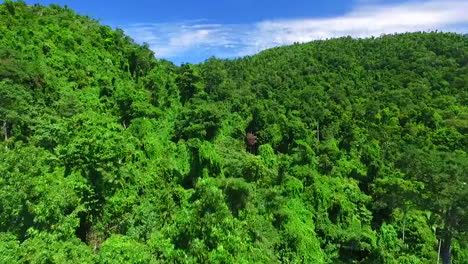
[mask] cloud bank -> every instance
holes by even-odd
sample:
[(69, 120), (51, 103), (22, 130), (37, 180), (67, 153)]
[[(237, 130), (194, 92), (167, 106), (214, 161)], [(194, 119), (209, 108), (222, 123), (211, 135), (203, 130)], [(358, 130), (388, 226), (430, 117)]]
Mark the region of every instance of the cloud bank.
[(468, 33), (468, 0), (431, 0), (423, 2), (411, 2), (394, 5), (381, 4), (381, 1), (363, 1), (352, 11), (341, 16), (329, 18), (311, 18), (272, 20), (262, 21), (252, 24), (212, 24), (205, 20), (185, 21), (177, 23), (134, 24), (121, 27), (139, 43), (147, 42), (158, 58), (164, 58), (178, 63), (185, 62), (199, 62), (211, 56), (223, 58), (231, 58), (253, 54), (268, 48), (296, 43), (344, 36), (365, 37), (402, 32), (427, 31), (435, 30), (454, 31), (464, 33)]

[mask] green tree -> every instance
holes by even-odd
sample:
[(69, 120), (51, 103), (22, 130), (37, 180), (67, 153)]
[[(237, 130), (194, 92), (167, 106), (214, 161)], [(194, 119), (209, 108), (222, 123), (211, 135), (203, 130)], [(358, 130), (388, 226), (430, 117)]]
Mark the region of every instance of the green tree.
[(434, 221), (438, 228), (437, 235), (441, 242), (441, 256), (444, 263), (451, 263), (451, 247), (452, 239), (458, 237), (463, 237), (468, 230), (467, 219), (468, 214), (466, 206), (468, 203), (468, 188), (467, 184), (468, 180), (468, 155), (462, 151), (458, 151), (453, 153), (433, 151), (429, 152), (420, 150), (416, 150), (409, 153), (405, 161), (405, 169), (410, 177), (423, 183), (424, 189), (421, 194), (418, 203), (423, 209), (433, 212), (435, 214)]

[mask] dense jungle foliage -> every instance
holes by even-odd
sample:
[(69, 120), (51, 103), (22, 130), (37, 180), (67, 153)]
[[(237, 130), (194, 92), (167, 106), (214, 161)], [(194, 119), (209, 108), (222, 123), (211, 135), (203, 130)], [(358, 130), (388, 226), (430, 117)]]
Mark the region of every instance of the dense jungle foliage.
[(468, 263), (468, 36), (448, 33), (408, 33), (365, 39), (341, 38), (270, 49), (254, 56), (231, 60), (209, 59), (201, 64), (176, 66), (166, 60), (157, 60), (147, 45), (139, 46), (121, 30), (115, 30), (58, 5), (45, 6), (5, 1), (0, 8), (0, 263), (437, 263), (439, 256), (441, 263)]

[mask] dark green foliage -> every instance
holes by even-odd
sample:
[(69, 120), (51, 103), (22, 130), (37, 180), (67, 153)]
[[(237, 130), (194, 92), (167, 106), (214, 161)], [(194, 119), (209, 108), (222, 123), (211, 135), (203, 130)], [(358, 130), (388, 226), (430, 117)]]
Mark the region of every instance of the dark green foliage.
[[(138, 46), (119, 29), (114, 30), (59, 6), (29, 6), (22, 2), (5, 1), (0, 7), (0, 190), (0, 263), (437, 263), (439, 244), (443, 263), (465, 263), (468, 256), (468, 65), (468, 39), (466, 35), (443, 33), (411, 33), (364, 39), (341, 38), (267, 50), (256, 55), (230, 61), (211, 58), (199, 65), (186, 64), (178, 67), (167, 61), (155, 59), (147, 45)], [(256, 136), (256, 144), (247, 145), (247, 134)]]

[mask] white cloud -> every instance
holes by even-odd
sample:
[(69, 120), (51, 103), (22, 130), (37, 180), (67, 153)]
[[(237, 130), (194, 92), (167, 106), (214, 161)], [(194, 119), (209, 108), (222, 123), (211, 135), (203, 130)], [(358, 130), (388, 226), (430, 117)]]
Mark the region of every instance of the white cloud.
[(209, 24), (202, 20), (177, 23), (145, 24), (136, 24), (123, 28), (127, 33), (139, 42), (147, 42), (154, 51), (158, 57), (169, 58), (167, 59), (195, 56), (206, 58), (212, 55), (219, 57), (234, 57), (252, 54), (267, 48), (301, 42), (345, 36), (363, 37), (400, 32), (439, 30), (448, 30), (452, 28), (456, 28), (466, 33), (468, 20), (468, 0), (436, 0), (411, 2), (389, 5), (382, 4), (380, 0), (360, 0), (360, 5), (349, 13), (341, 16), (330, 18), (316, 18), (273, 20), (263, 21), (252, 24)]
[(211, 24), (190, 24), (194, 22), (185, 22), (183, 23), (172, 23), (150, 24), (137, 24), (126, 27), (124, 29), (128, 35), (132, 36), (137, 42), (146, 42), (156, 53), (160, 57), (172, 57), (185, 52), (188, 50), (201, 46), (222, 45), (226, 45), (230, 43), (222, 35), (225, 30), (221, 25)]

